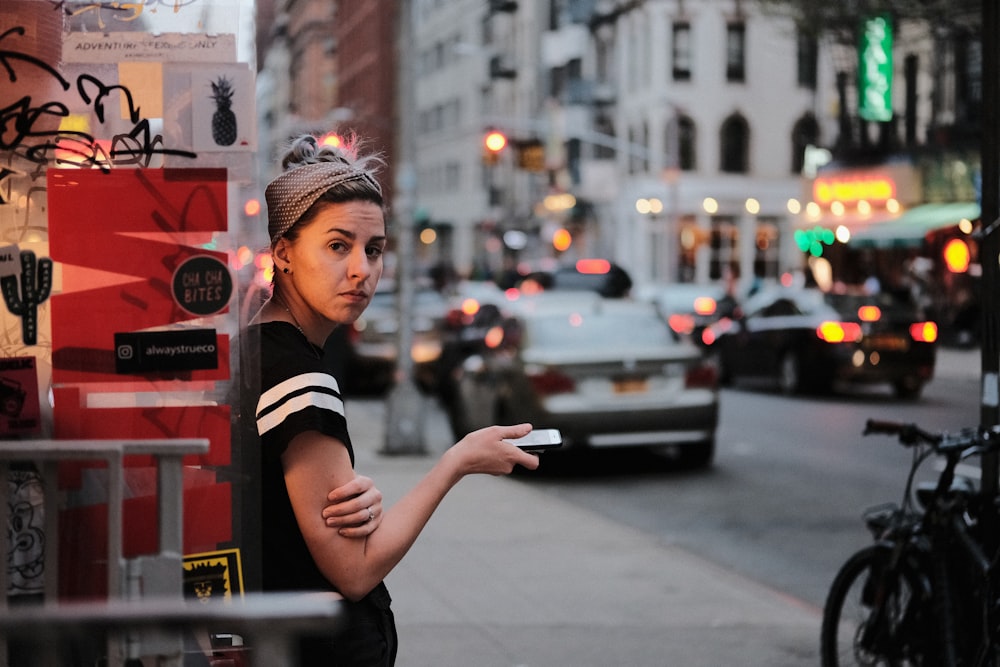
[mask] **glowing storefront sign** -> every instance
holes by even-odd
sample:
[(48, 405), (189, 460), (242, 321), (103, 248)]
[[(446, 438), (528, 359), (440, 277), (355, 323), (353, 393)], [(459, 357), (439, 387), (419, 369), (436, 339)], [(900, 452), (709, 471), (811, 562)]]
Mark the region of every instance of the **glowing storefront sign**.
[(879, 15), (867, 19), (862, 23), (858, 49), (859, 73), (859, 116), (868, 121), (884, 122), (891, 120), (893, 116), (891, 93), (892, 89), (893, 63), (892, 50), (893, 46), (892, 25), (889, 15)]
[(897, 198), (897, 186), (895, 181), (891, 176), (874, 174), (847, 173), (834, 176), (818, 176), (813, 182), (813, 200), (823, 206), (828, 206), (835, 202), (841, 202), (845, 204), (855, 204), (859, 202), (880, 203)]

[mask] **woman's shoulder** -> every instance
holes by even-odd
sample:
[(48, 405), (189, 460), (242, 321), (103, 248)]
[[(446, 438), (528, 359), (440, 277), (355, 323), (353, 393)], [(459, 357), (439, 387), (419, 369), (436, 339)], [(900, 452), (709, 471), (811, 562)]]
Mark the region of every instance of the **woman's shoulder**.
[(249, 358), (258, 360), (262, 369), (271, 369), (277, 371), (279, 375), (290, 375), (309, 372), (328, 372), (322, 351), (311, 344), (293, 324), (281, 321), (273, 321), (257, 324), (252, 324), (247, 327), (243, 343), (250, 345)]

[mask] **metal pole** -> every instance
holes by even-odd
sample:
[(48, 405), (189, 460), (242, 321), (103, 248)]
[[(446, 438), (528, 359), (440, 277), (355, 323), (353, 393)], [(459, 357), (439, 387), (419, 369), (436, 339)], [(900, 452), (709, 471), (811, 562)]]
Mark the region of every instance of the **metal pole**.
[(416, 152), (413, 122), (415, 107), (416, 48), (413, 39), (413, 0), (404, 0), (399, 3), (397, 52), (398, 62), (399, 94), (397, 106), (399, 118), (400, 156), (398, 168), (397, 189), (398, 232), (397, 239), (397, 307), (398, 321), (396, 382), (389, 392), (386, 403), (387, 421), (383, 454), (426, 454), (424, 442), (425, 399), (413, 380), (412, 339), (412, 314), (414, 267), (414, 219), (416, 188), (415, 159)]
[[(980, 244), (980, 261), (982, 268), (980, 299), (982, 316), (981, 355), (982, 382), (981, 393), (981, 426), (992, 426), (1000, 423), (998, 377), (1000, 366), (1000, 315), (995, 298), (998, 281), (1000, 250), (1000, 235), (996, 223), (1000, 217), (1000, 117), (994, 112), (1000, 99), (1000, 51), (996, 39), (1000, 25), (1000, 8), (995, 0), (982, 0), (982, 15), (981, 38), (983, 79), (981, 165), (982, 174), (981, 201), (981, 224), (985, 232)], [(997, 495), (998, 479), (998, 456), (994, 453), (981, 458), (981, 489), (989, 498)], [(986, 533), (996, 536), (996, 530), (990, 530)]]

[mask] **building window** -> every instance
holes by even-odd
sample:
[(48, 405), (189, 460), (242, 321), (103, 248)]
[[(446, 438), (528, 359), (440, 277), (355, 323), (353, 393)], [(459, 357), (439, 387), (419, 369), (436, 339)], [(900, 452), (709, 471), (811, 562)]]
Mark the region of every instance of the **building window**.
[(693, 120), (687, 116), (681, 116), (678, 120), (679, 158), (679, 166), (682, 171), (694, 171), (697, 169), (696, 148), (696, 128)]
[(696, 167), (695, 156), (695, 124), (689, 116), (679, 115), (668, 121), (665, 133), (665, 152), (668, 167), (676, 167), (683, 171), (694, 171)]
[(753, 272), (754, 277), (764, 280), (771, 279), (777, 279), (779, 275), (779, 249), (780, 233), (777, 219), (760, 217), (757, 224)]
[(818, 62), (818, 47), (816, 38), (800, 32), (797, 37), (797, 82), (800, 87), (815, 90), (817, 82)]
[(604, 115), (600, 115), (595, 122), (595, 130), (600, 135), (601, 141), (595, 143), (593, 150), (593, 157), (596, 159), (614, 159), (616, 155), (615, 144), (615, 130), (614, 125), (611, 119)]
[(747, 173), (749, 169), (749, 129), (746, 120), (738, 114), (734, 114), (724, 121), (721, 131), (721, 149), (720, 170), (725, 173)]
[(805, 156), (808, 146), (819, 146), (819, 125), (813, 113), (807, 113), (796, 122), (792, 134), (792, 149), (791, 174), (801, 174), (805, 164)]
[(628, 148), (629, 162), (630, 167), (629, 172), (633, 174), (646, 172), (649, 168), (648, 155), (649, 146), (648, 143), (648, 129), (644, 123), (639, 129), (633, 128), (629, 130), (629, 144)]
[(727, 25), (726, 49), (726, 73), (727, 81), (734, 82), (743, 82), (745, 78), (745, 24), (741, 22), (734, 22)]
[(691, 77), (692, 64), (691, 43), (691, 32), (690, 23), (685, 22), (674, 22), (672, 30), (672, 64), (673, 80), (678, 81), (689, 81)]
[(738, 229), (733, 218), (726, 216), (722, 216), (711, 219), (709, 276), (713, 280), (721, 280), (739, 277)]

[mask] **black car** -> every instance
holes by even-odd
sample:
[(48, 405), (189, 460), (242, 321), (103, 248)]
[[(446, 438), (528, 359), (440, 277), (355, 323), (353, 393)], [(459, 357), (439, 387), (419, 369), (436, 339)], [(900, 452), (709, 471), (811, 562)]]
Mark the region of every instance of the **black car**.
[(520, 281), (519, 286), (523, 291), (529, 292), (554, 290), (567, 291), (592, 291), (608, 298), (621, 298), (629, 295), (633, 285), (632, 278), (625, 269), (605, 259), (599, 258), (578, 259), (573, 265), (562, 266), (552, 271), (538, 271), (530, 274)]
[(718, 360), (721, 383), (727, 384), (739, 380), (762, 380), (775, 383), (785, 392), (829, 392), (839, 382), (872, 384), (888, 383), (900, 398), (917, 398), (934, 373), (936, 357), (937, 325), (924, 318), (916, 306), (889, 293), (871, 295), (830, 293), (810, 288), (777, 288), (759, 293), (747, 300), (740, 314), (732, 318), (724, 318), (706, 329), (703, 338)]

